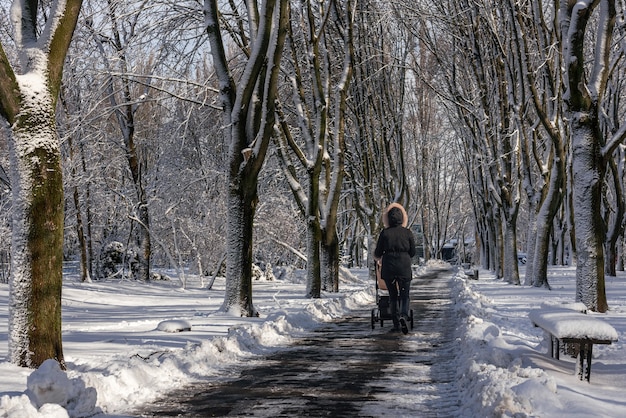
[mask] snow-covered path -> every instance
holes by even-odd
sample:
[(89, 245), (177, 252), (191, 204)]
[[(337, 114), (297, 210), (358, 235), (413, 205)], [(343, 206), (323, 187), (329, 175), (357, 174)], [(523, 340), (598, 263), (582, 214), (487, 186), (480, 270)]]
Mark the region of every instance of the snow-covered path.
[(140, 416), (272, 416), (332, 416), (355, 417), (402, 416), (441, 417), (458, 415), (459, 395), (455, 382), (456, 364), (454, 360), (456, 317), (452, 312), (450, 297), (450, 275), (434, 273), (414, 279), (412, 291), (412, 307), (414, 311), (414, 329), (407, 335), (390, 333), (391, 321), (372, 330), (370, 324), (370, 310), (354, 311), (350, 317), (325, 325), (299, 340), (292, 346), (265, 358), (253, 361), (235, 371), (233, 376), (183, 389), (139, 412)]

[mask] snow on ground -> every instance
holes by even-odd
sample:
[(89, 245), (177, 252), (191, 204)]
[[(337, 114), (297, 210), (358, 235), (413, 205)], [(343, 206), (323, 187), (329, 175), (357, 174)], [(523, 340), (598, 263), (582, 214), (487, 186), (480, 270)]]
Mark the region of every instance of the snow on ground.
[[(367, 270), (352, 270), (343, 274), (340, 294), (328, 293), (318, 300), (304, 299), (303, 271), (292, 271), (279, 280), (254, 282), (254, 305), (261, 314), (259, 318), (238, 318), (219, 311), (223, 298), (224, 281), (218, 278), (212, 290), (207, 290), (202, 279), (188, 276), (184, 290), (176, 279), (145, 284), (132, 281), (77, 282), (75, 276), (66, 275), (63, 293), (63, 343), (68, 372), (61, 372), (53, 361), (47, 362), (37, 371), (15, 367), (7, 361), (8, 286), (0, 283), (0, 417), (47, 417), (120, 416), (172, 389), (200, 379), (222, 376), (252, 358), (273, 352), (322, 322), (340, 318), (353, 309), (368, 309), (375, 306), (374, 285), (367, 280)], [(622, 348), (626, 337), (626, 273), (620, 272), (617, 278), (606, 277), (606, 286), (610, 310), (609, 314), (592, 314), (617, 329), (619, 341), (609, 346), (595, 345), (590, 383), (577, 380), (574, 359), (562, 355), (560, 360), (551, 359), (541, 330), (534, 327), (528, 318), (529, 311), (547, 304), (574, 302), (575, 271), (574, 267), (554, 267), (548, 272), (553, 291), (523, 286), (512, 286), (495, 279), (490, 272), (481, 270), (477, 281), (454, 269), (453, 292), (459, 324), (458, 352), (456, 359), (462, 404), (462, 416), (543, 417), (626, 417), (626, 397), (622, 394), (626, 383), (626, 354)], [(365, 317), (363, 327), (369, 327), (369, 317)]]

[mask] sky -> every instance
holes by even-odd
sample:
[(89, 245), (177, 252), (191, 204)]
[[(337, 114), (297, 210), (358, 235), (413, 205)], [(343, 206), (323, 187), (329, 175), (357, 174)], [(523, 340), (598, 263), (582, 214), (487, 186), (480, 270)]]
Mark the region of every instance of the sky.
[[(63, 341), (67, 372), (61, 371), (54, 361), (45, 362), (37, 371), (16, 367), (7, 361), (8, 284), (0, 284), (0, 418), (115, 416), (119, 417), (171, 390), (202, 379), (210, 379), (242, 365), (251, 358), (258, 358), (281, 349), (323, 323), (347, 316), (352, 310), (375, 307), (375, 288), (364, 269), (343, 270), (339, 293), (325, 293), (321, 299), (305, 299), (304, 271), (290, 270), (279, 280), (255, 280), (253, 287), (255, 308), (262, 314), (257, 318), (234, 317), (219, 310), (223, 300), (224, 279), (218, 277), (211, 291), (206, 289), (207, 278), (186, 275), (187, 285), (184, 290), (174, 274), (170, 281), (139, 282), (114, 280), (80, 284), (71, 268), (64, 275), (63, 302)], [(575, 374), (575, 359), (562, 355), (560, 360), (550, 358), (548, 343), (540, 329), (533, 326), (528, 313), (537, 309), (550, 310), (556, 305), (574, 303), (575, 267), (550, 267), (548, 279), (553, 289), (510, 285), (494, 278), (491, 272), (480, 269), (478, 281), (468, 277), (463, 270), (453, 267), (452, 294), (459, 336), (458, 352), (455, 358), (459, 387), (464, 388), (461, 398), (463, 416), (526, 417), (626, 417), (626, 353), (623, 346), (626, 335), (626, 273), (620, 271), (617, 278), (606, 277), (606, 286), (610, 311), (605, 314), (587, 313), (603, 322), (601, 329), (614, 329), (619, 340), (612, 345), (594, 345), (591, 382), (580, 381)], [(417, 268), (416, 274), (441, 265), (430, 264)], [(589, 332), (588, 327), (580, 325), (579, 332)], [(382, 332), (377, 326), (371, 333)], [(181, 327), (191, 331), (176, 332)]]

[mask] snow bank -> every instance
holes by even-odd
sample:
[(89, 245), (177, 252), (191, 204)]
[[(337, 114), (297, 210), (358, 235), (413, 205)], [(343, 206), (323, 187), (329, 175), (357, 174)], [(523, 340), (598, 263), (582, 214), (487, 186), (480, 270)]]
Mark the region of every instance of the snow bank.
[(558, 405), (557, 386), (553, 378), (541, 369), (522, 366), (520, 355), (521, 348), (510, 343), (502, 335), (500, 328), (486, 319), (493, 308), (491, 301), (471, 288), (468, 278), (462, 271), (454, 277), (453, 297), (456, 301), (457, 314), (462, 323), (460, 334), (465, 336), (459, 340), (458, 363), (458, 373), (459, 387), (463, 388), (464, 397), (461, 401), (463, 416), (525, 417), (533, 413), (536, 405), (547, 402)]

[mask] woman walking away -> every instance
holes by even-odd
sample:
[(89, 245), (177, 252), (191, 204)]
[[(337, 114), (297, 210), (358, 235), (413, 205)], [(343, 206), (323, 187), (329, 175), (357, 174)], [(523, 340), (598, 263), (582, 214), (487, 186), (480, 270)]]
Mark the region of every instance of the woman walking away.
[(392, 317), (394, 327), (391, 331), (397, 331), (401, 329), (404, 334), (408, 334), (409, 290), (412, 277), (411, 260), (416, 254), (415, 242), (413, 234), (407, 227), (408, 220), (405, 209), (399, 204), (393, 203), (386, 210), (383, 220), (385, 227), (379, 236), (374, 254), (377, 263), (383, 262), (381, 274), (389, 293)]

